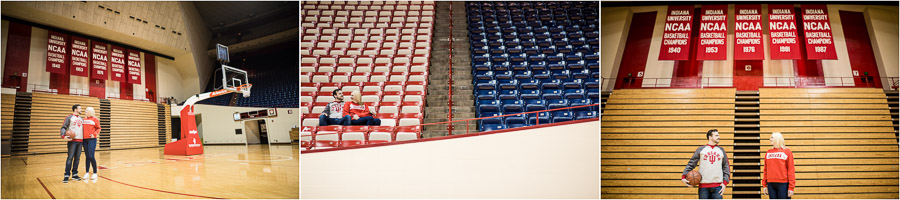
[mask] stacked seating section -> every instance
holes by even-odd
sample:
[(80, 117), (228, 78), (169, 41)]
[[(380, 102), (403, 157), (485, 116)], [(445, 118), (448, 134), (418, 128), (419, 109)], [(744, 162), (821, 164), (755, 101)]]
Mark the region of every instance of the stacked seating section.
[[(468, 25), (475, 90), (477, 113), (478, 118), (513, 114), (524, 112), (595, 104), (599, 104), (599, 51), (598, 2), (467, 2)], [(563, 110), (480, 120), (480, 131), (486, 131), (598, 117), (599, 106)]]
[[(237, 95), (235, 106), (244, 107), (257, 107), (296, 108), (300, 105), (297, 97), (299, 94), (298, 90), (299, 84), (297, 74), (298, 70), (296, 60), (290, 58), (297, 55), (290, 55), (290, 51), (282, 53), (248, 59), (242, 64), (231, 64), (248, 71), (248, 78), (251, 84), (253, 84), (250, 97), (243, 97), (239, 94), (228, 94), (210, 98), (197, 103), (204, 104), (228, 106), (233, 98)], [(212, 74), (206, 92), (214, 91), (213, 85), (221, 85), (220, 75)]]
[[(300, 75), (301, 93), (300, 105), (302, 116), (301, 140), (311, 148), (324, 148), (355, 145), (383, 141), (406, 140), (406, 130), (415, 133), (413, 139), (418, 138), (421, 131), (416, 125), (422, 124), (423, 114), (434, 22), (434, 1), (408, 1), (304, 1), (301, 12), (301, 60)], [(350, 94), (354, 91), (361, 91), (361, 100), (377, 113), (376, 118), (383, 120), (381, 125), (364, 128), (335, 126), (312, 128), (318, 125), (319, 116), (329, 102), (335, 101), (331, 92), (336, 89), (342, 89), (346, 101), (350, 101)]]
[[(734, 164), (734, 132), (735, 88), (726, 89), (656, 89), (614, 90), (610, 96), (602, 117), (601, 150), (601, 198), (618, 199), (678, 199), (697, 198), (697, 188), (686, 188), (679, 180), (686, 164), (697, 148), (708, 143), (705, 133), (710, 129), (718, 129), (720, 136), (720, 146), (726, 150), (730, 163)], [(732, 185), (726, 187), (724, 198), (731, 198)]]

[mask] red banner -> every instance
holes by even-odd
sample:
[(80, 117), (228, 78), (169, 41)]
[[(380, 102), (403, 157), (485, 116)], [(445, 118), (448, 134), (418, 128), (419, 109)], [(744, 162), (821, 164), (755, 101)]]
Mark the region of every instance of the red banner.
[(141, 62), (140, 53), (139, 51), (131, 50), (130, 49), (126, 52), (128, 52), (128, 61), (127, 59), (128, 67), (128, 83), (139, 84), (141, 84)]
[(697, 50), (697, 60), (727, 60), (727, 45), (726, 41), (727, 37), (727, 15), (728, 5), (703, 5), (701, 9), (701, 14), (699, 36), (699, 44)]
[(108, 80), (107, 70), (108, 72), (108, 53), (107, 44), (101, 42), (93, 41), (92, 44), (92, 62), (91, 78), (97, 79)]
[(72, 40), (71, 47), (71, 56), (70, 73), (71, 75), (88, 77), (90, 72), (89, 71), (89, 64), (90, 59), (88, 54), (89, 50), (88, 44), (89, 40), (80, 37), (72, 36), (71, 39)]
[(735, 4), (735, 11), (734, 56), (734, 60), (764, 60), (764, 45), (762, 44), (763, 36), (762, 38), (761, 15), (761, 5)]
[(669, 6), (668, 9), (662, 44), (660, 49), (659, 60), (688, 60), (691, 32), (691, 28), (694, 6), (690, 5), (688, 6)]
[(48, 48), (46, 70), (51, 73), (67, 74), (67, 69), (68, 53), (67, 46), (68, 36), (65, 34), (49, 31)]
[(112, 51), (110, 55), (110, 66), (111, 76), (110, 80), (115, 81), (122, 82), (126, 82), (127, 80), (125, 73), (126, 63), (125, 53), (126, 53), (125, 49), (117, 46), (112, 45), (111, 47)]
[(769, 21), (770, 43), (770, 56), (772, 60), (787, 59), (801, 59), (799, 44), (795, 19), (794, 7), (790, 4), (783, 4), (779, 5), (775, 4), (769, 4)]
[(806, 50), (808, 59), (837, 59), (835, 48), (833, 42), (830, 21), (828, 17), (827, 6), (823, 5), (801, 5), (801, 10), (806, 46)]

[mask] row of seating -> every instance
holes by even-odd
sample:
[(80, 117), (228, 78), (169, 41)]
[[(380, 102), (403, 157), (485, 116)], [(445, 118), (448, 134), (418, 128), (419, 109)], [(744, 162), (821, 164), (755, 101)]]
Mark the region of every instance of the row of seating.
[(573, 76), (578, 79), (553, 79), (549, 78), (533, 79), (475, 79), (475, 85), (476, 89), (485, 90), (497, 90), (501, 89), (512, 90), (541, 89), (599, 89), (599, 79), (595, 78), (590, 78), (580, 79), (585, 77)]
[(354, 146), (358, 145), (383, 143), (395, 141), (399, 141), (414, 140), (420, 137), (421, 129), (417, 126), (394, 127), (384, 126), (302, 126), (300, 130), (300, 136), (302, 150), (328, 149), (329, 148)]
[(554, 70), (537, 70), (540, 68), (545, 68), (548, 66), (539, 66), (529, 69), (522, 66), (523, 69), (516, 69), (521, 66), (510, 67), (511, 70), (502, 70), (497, 68), (506, 66), (495, 66), (495, 71), (474, 71), (475, 80), (518, 80), (539, 79), (543, 82), (550, 82), (553, 80), (557, 80), (599, 78), (599, 73), (598, 69), (594, 70), (590, 69), (584, 69), (568, 70), (564, 69)]
[[(547, 100), (535, 99), (521, 100), (512, 99), (508, 100), (478, 100), (477, 113), (492, 112), (499, 112), (510, 113), (527, 112), (572, 107), (585, 106), (599, 103), (592, 99), (575, 99), (571, 100), (565, 99), (555, 99)], [(600, 111), (595, 105), (591, 107), (583, 107), (568, 109), (566, 110), (577, 111)]]
[[(408, 126), (420, 124), (424, 117), (424, 113), (378, 113), (374, 117), (381, 120), (380, 126), (390, 127), (399, 126)], [(312, 110), (320, 110), (320, 112), (305, 113), (301, 115), (303, 119), (301, 123), (302, 126), (319, 126), (319, 117), (321, 114), (321, 110), (326, 109), (316, 105)], [(305, 106), (301, 106), (301, 110), (309, 110), (310, 108)]]
[[(422, 71), (408, 72), (412, 67), (405, 68), (401, 66), (396, 66), (391, 68), (397, 68), (397, 72), (348, 72), (349, 69), (341, 69), (345, 72), (330, 72), (334, 71), (338, 68), (321, 66), (317, 68), (311, 67), (301, 67), (301, 73), (309, 73), (311, 83), (322, 83), (320, 84), (335, 83), (362, 82), (400, 82), (404, 81), (411, 82), (427, 82), (428, 73)], [(408, 70), (406, 71), (399, 68), (401, 68)], [(319, 72), (311, 72), (315, 70)]]
[(508, 2), (498, 1), (496, 2), (467, 2), (467, 8), (471, 10), (477, 9), (481, 9), (503, 11), (507, 11), (519, 9), (524, 9), (533, 8), (537, 9), (542, 8), (552, 9), (561, 8), (575, 8), (596, 7), (598, 6), (597, 2), (583, 1), (562, 1), (558, 2), (550, 1), (521, 2)]
[(538, 99), (543, 99), (547, 100), (554, 99), (576, 99), (599, 98), (599, 88), (592, 88), (587, 90), (581, 89), (548, 89), (540, 90), (536, 89), (514, 90), (476, 90), (476, 100), (515, 100)]
[[(428, 83), (425, 81), (397, 81), (375, 82), (334, 82), (336, 78), (319, 77), (319, 79), (315, 79), (315, 77), (301, 73), (300, 82), (303, 83), (321, 83), (325, 84), (330, 83), (342, 83), (339, 88), (350, 87), (360, 87), (361, 91), (421, 91), (425, 92), (425, 85)], [(316, 80), (321, 80), (318, 82), (314, 81), (310, 81), (311, 79)], [(348, 77), (348, 79), (353, 80), (352, 77)], [(363, 78), (366, 76), (362, 76)]]
[[(484, 119), (480, 120), (480, 131), (490, 131), (508, 128), (516, 128), (528, 126), (561, 122), (585, 119), (596, 118), (599, 116), (598, 111), (569, 111), (562, 110), (558, 111), (544, 112), (533, 114), (523, 114), (511, 116)], [(492, 117), (504, 115), (506, 113), (500, 112), (484, 112), (482, 117)]]
[(420, 8), (423, 10), (434, 10), (434, 1), (332, 1), (307, 1), (303, 3), (303, 10), (326, 10), (330, 9), (334, 10), (345, 9), (370, 10), (386, 10), (407, 8), (411, 9)]

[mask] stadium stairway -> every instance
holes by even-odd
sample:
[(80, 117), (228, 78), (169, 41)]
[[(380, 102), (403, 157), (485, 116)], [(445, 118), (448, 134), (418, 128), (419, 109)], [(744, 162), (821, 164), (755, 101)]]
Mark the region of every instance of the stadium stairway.
[(760, 192), (760, 176), (761, 172), (760, 168), (761, 164), (758, 155), (760, 151), (759, 144), (760, 139), (759, 134), (760, 129), (759, 106), (759, 91), (737, 91), (735, 98), (735, 110), (734, 161), (732, 169), (733, 189), (733, 198), (751, 198), (756, 199), (761, 198)]
[(601, 92), (601, 106), (600, 113), (602, 114), (604, 110), (610, 95), (611, 95), (612, 92), (610, 91), (603, 91), (605, 92)]
[(898, 95), (898, 91), (894, 90), (886, 90), (885, 93), (887, 97), (888, 105), (890, 106), (890, 110), (892, 118), (892, 124), (893, 122), (895, 136), (899, 137), (898, 138), (898, 143), (900, 143), (900, 130), (900, 125), (898, 125), (898, 108), (900, 108), (900, 103), (898, 103)]
[[(448, 117), (448, 95), (449, 79), (448, 75), (449, 61), (449, 42), (450, 30), (444, 24), (450, 19), (449, 10), (450, 2), (436, 2), (434, 37), (432, 41), (431, 64), (428, 81), (424, 123), (446, 122)], [(469, 45), (465, 2), (453, 2), (453, 54), (453, 115), (454, 120), (475, 118), (474, 91)], [(422, 137), (427, 138), (447, 135), (447, 124), (425, 125)], [(466, 122), (454, 123), (454, 135), (467, 133)], [(473, 121), (468, 125), (470, 133), (478, 132), (477, 124)]]

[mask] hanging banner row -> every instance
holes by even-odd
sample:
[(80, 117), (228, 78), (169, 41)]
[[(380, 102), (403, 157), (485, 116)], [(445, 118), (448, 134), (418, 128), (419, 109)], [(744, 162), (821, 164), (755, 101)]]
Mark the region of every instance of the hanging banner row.
[[(692, 47), (696, 54), (696, 60), (726, 60), (728, 25), (728, 5), (703, 5), (700, 10), (698, 23), (700, 27), (694, 27), (694, 5), (685, 6), (669, 6), (666, 18), (659, 58), (659, 60), (689, 60), (689, 54)], [(768, 39), (770, 56), (771, 60), (801, 59), (800, 39), (805, 42), (805, 51), (808, 59), (837, 59), (826, 5), (801, 5), (800, 11), (804, 35), (798, 36), (797, 17), (793, 4), (776, 5), (770, 3), (767, 10), (769, 35)], [(734, 11), (734, 60), (764, 60), (762, 11), (760, 5), (754, 5), (736, 4)], [(692, 34), (693, 28), (699, 28), (696, 35)], [(698, 40), (694, 44), (692, 39)]]
[(51, 31), (49, 31), (48, 49), (46, 71), (51, 73), (64, 74), (87, 77), (98, 79), (117, 81), (125, 83), (141, 84), (141, 60), (139, 51), (127, 49), (114, 45), (109, 45), (105, 43)]

